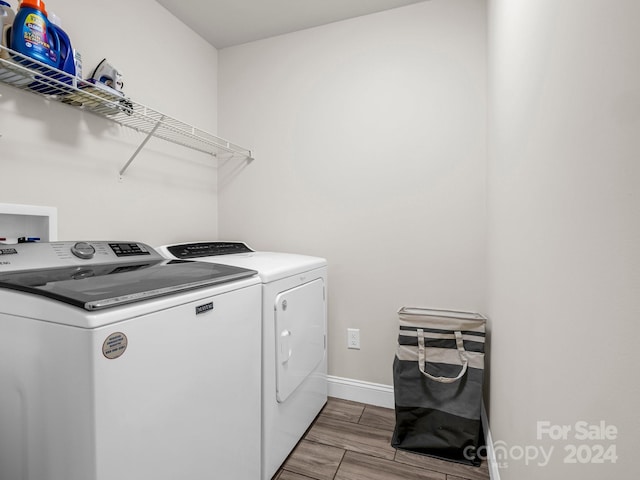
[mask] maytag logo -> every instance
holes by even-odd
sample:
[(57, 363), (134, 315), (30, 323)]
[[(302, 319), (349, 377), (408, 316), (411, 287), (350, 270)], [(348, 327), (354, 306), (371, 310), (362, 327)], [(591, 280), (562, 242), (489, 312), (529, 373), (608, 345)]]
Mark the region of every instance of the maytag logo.
[(211, 302), (206, 304), (200, 305), (195, 307), (196, 315), (198, 315), (214, 309), (214, 305), (213, 302)]

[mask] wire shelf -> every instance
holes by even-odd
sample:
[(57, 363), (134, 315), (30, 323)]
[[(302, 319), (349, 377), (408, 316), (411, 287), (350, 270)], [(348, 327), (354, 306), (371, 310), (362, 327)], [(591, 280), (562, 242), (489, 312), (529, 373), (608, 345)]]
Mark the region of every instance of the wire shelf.
[(247, 160), (253, 159), (251, 150), (244, 148), (136, 102), (116, 91), (99, 83), (83, 80), (0, 45), (0, 82), (80, 109), (111, 120), (119, 124), (147, 134), (146, 138), (121, 171), (121, 176), (142, 148), (151, 137), (157, 137), (176, 144), (215, 156), (225, 154), (233, 158), (237, 157)]

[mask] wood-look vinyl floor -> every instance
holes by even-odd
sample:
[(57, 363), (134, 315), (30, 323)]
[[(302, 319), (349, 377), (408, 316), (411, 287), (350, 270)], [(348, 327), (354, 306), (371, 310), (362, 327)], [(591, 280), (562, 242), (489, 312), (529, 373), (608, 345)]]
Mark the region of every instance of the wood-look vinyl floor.
[(395, 422), (394, 410), (334, 398), (330, 398), (327, 404), (273, 479), (274, 480), (329, 480), (489, 480), (489, 475), (486, 461), (479, 467), (468, 466), (393, 449), (390, 444)]

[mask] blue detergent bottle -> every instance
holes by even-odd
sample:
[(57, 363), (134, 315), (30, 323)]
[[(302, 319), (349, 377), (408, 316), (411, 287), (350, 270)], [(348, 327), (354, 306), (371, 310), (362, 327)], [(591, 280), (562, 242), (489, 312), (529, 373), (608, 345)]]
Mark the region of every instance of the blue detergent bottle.
[(72, 47), (70, 39), (67, 33), (61, 28), (61, 20), (52, 12), (49, 16), (51, 27), (57, 34), (59, 42), (59, 63), (57, 68), (70, 75), (78, 77), (81, 77), (81, 66), (79, 53)]
[[(54, 12), (49, 12), (47, 16), (50, 24), (50, 29), (56, 33), (59, 43), (59, 61), (56, 68), (73, 77), (77, 75), (76, 66), (74, 59), (74, 51), (71, 45), (69, 37), (61, 27), (61, 20)], [(56, 82), (50, 82), (42, 77), (36, 77), (37, 81), (30, 85), (30, 89), (46, 95), (65, 95), (65, 89), (60, 89), (57, 82), (61, 82), (69, 85), (73, 85), (73, 78), (63, 74), (52, 70), (44, 72), (46, 76), (55, 80)]]
[(42, 0), (22, 0), (17, 14), (14, 21), (11, 36), (11, 45), (13, 50), (58, 69), (60, 62), (60, 50), (59, 39), (56, 31), (48, 20), (45, 4)]

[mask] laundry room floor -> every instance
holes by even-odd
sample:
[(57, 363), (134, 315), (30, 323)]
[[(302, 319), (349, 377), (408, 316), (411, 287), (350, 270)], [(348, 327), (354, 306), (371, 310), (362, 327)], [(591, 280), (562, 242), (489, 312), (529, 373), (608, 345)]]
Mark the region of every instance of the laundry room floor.
[(284, 464), (272, 480), (477, 480), (486, 480), (490, 479), (486, 462), (477, 468), (393, 449), (390, 444), (395, 422), (394, 410), (329, 397), (326, 405)]

